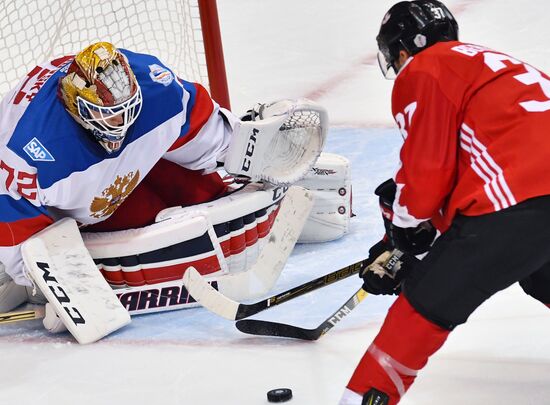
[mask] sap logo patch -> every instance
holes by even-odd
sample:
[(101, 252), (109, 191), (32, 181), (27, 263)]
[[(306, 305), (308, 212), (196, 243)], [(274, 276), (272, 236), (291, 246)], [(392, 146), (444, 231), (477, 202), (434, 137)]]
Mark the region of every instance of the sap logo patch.
[(150, 72), (149, 75), (154, 82), (160, 83), (167, 86), (173, 81), (174, 77), (171, 71), (157, 64), (149, 65)]
[(23, 149), (30, 157), (34, 161), (47, 161), (51, 162), (55, 161), (55, 160), (48, 150), (41, 144), (39, 140), (34, 137), (32, 140), (27, 143)]

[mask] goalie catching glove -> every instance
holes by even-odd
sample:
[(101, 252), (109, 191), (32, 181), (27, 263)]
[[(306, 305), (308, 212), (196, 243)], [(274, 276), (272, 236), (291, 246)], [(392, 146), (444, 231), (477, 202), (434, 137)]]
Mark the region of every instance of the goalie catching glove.
[(328, 128), (328, 116), (326, 110), (312, 101), (305, 99), (298, 100), (283, 100), (268, 104), (258, 104), (244, 116), (234, 129), (233, 135), (224, 162), (224, 167), (227, 172), (238, 179), (250, 181), (266, 181), (274, 185), (289, 185), (301, 179), (309, 172), (319, 156), (323, 148)]
[(360, 271), (359, 275), (363, 280), (363, 289), (368, 292), (375, 295), (386, 295), (399, 294), (401, 291), (401, 284), (419, 260), (412, 256), (392, 248), (389, 242), (385, 238), (369, 249), (369, 256), (367, 260), (368, 265)]

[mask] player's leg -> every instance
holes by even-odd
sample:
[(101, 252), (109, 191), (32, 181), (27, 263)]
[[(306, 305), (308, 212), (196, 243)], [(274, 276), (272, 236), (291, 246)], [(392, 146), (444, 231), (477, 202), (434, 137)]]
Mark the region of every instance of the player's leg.
[(101, 222), (85, 227), (86, 232), (104, 232), (121, 230), (144, 227), (153, 223), (158, 212), (168, 207), (166, 204), (149, 185), (146, 177), (132, 192), (109, 218)]
[(162, 158), (148, 174), (145, 180), (150, 188), (161, 198), (168, 207), (173, 206), (189, 206), (220, 198), (226, 191), (226, 185), (218, 173), (204, 174), (200, 171), (195, 171), (187, 169)]
[(218, 198), (225, 193), (226, 185), (217, 173), (203, 175), (198, 171), (189, 170), (167, 160), (161, 159), (111, 216), (102, 222), (86, 227), (86, 231), (93, 232), (115, 231), (133, 228), (140, 228), (154, 223), (155, 217), (161, 210), (173, 206), (189, 206)]
[(27, 293), (25, 287), (17, 285), (5, 271), (3, 266), (0, 262), (0, 313), (8, 312), (14, 309), (27, 301)]
[(550, 309), (550, 263), (546, 263), (542, 268), (533, 274), (526, 278), (520, 281), (520, 285), (526, 293), (541, 302)]
[(372, 393), (374, 399), (379, 398), (380, 404), (396, 404), (413, 382), (417, 373), (427, 362), (428, 358), (442, 346), (451, 330), (466, 321), (470, 314), (490, 296), (537, 271), (541, 262), (550, 262), (550, 236), (545, 225), (550, 221), (549, 196), (528, 201), (498, 213), (476, 217), (458, 217), (450, 229), (436, 241), (431, 251), (404, 282), (404, 292), (392, 306), (378, 335), (363, 357), (348, 385), (347, 399), (342, 404), (360, 404), (362, 395)]

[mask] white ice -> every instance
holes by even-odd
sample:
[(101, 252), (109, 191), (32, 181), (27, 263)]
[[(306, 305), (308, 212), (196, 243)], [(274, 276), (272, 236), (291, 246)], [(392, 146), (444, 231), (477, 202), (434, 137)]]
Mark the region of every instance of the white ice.
[[(335, 405), (351, 373), (380, 326), (392, 298), (371, 296), (317, 343), (243, 335), (230, 322), (201, 309), (196, 309), (136, 317), (130, 326), (94, 345), (78, 346), (69, 335), (51, 336), (44, 332), (37, 321), (4, 326), (0, 329), (0, 404), (36, 405), (40, 404), (79, 405), (119, 404), (254, 405), (266, 404), (266, 390), (285, 386), (294, 390), (293, 405)], [(297, 246), (273, 293), (283, 290), (365, 257), (368, 247), (380, 237), (383, 230), (373, 190), (376, 185), (393, 174), (400, 142), (389, 111), (391, 84), (382, 78), (375, 63), (375, 36), (384, 13), (394, 2), (383, 0), (218, 0), (233, 109), (238, 113), (255, 103), (283, 97), (309, 96), (327, 107), (333, 121), (326, 150), (349, 157), (352, 165), (354, 216), (350, 233), (337, 242)], [(550, 404), (550, 312), (514, 286), (490, 299), (473, 314), (469, 322), (454, 331), (441, 351), (434, 356), (401, 403), (405, 405), (438, 405)], [(462, 39), (507, 52), (549, 72), (547, 0), (512, 1), (502, 0), (455, 1), (447, 1), (460, 23)], [(310, 327), (316, 326), (357, 289), (360, 281), (356, 277), (255, 316)]]

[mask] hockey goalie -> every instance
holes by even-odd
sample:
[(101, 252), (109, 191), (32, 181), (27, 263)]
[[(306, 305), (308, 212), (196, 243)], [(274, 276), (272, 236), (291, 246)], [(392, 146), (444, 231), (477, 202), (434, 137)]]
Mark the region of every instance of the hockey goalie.
[[(323, 156), (329, 172), (338, 176), (338, 198), (328, 197), (333, 210), (321, 207), (327, 200), (320, 190), (320, 205), (303, 230), (313, 196), (296, 185), (300, 180), (310, 187), (316, 184), (314, 167), (323, 148), (328, 124), (325, 110), (309, 100), (284, 100), (268, 104), (258, 104), (240, 118), (215, 103), (201, 85), (182, 80), (154, 56), (119, 49), (107, 42), (94, 43), (74, 56), (66, 56), (35, 67), (20, 83), (5, 96), (0, 105), (2, 147), (0, 151), (0, 312), (9, 311), (26, 301), (47, 303), (44, 324), (51, 331), (67, 328), (80, 343), (91, 343), (129, 323), (131, 314), (193, 305), (193, 301), (181, 286), (181, 277), (191, 265), (214, 282), (228, 274), (243, 273), (254, 264), (270, 233), (280, 228), (292, 247), (298, 235), (304, 231), (305, 241), (332, 239), (346, 231), (349, 214), (349, 165), (338, 156)], [(273, 280), (228, 288), (225, 292), (236, 300), (264, 294)], [(342, 219), (334, 220), (330, 211), (337, 211)]]

